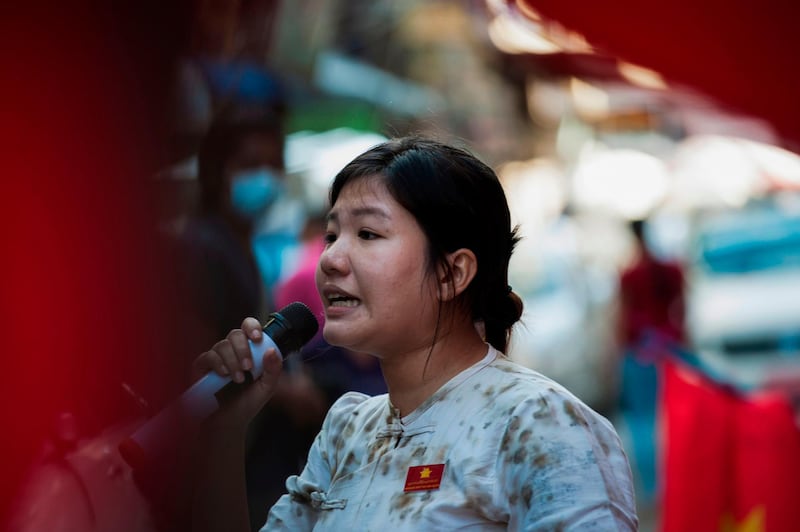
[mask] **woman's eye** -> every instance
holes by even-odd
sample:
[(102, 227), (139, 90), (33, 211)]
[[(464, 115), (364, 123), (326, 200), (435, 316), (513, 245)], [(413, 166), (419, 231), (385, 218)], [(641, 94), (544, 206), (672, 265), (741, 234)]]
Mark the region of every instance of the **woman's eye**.
[(323, 242), (326, 244), (330, 244), (336, 241), (336, 236), (334, 233), (328, 232), (329, 233), (325, 233), (323, 237)]
[(367, 230), (360, 230), (358, 233), (359, 238), (366, 240), (371, 240), (379, 237), (378, 236), (377, 234)]

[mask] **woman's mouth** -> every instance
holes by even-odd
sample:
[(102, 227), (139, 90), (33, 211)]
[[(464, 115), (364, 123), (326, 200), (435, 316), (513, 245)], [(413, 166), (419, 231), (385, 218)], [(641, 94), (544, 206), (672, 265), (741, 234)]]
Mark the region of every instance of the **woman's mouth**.
[(355, 307), (361, 302), (358, 299), (350, 296), (338, 294), (331, 294), (327, 296), (328, 302), (331, 307), (346, 307), (350, 308)]

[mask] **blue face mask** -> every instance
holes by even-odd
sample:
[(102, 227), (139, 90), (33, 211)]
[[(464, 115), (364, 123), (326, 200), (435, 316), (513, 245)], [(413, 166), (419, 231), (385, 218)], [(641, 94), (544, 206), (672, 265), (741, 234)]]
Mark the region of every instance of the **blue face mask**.
[(232, 177), (230, 194), (231, 204), (234, 211), (245, 218), (253, 220), (259, 217), (284, 192), (284, 183), (275, 171), (266, 167), (261, 167), (255, 169), (239, 172)]

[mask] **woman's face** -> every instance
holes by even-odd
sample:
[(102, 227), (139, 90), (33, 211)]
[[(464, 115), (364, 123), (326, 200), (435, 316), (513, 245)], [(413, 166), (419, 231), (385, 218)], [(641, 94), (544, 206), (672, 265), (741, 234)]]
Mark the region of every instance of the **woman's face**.
[(394, 353), (429, 347), (432, 343), (437, 314), (438, 302), (435, 276), (428, 273), (426, 255), (427, 239), (413, 216), (392, 198), (379, 176), (358, 179), (346, 185), (329, 213), (326, 231), (326, 247), (320, 259), (316, 274), (316, 280), (325, 311), (324, 337), (329, 343), (384, 357)]

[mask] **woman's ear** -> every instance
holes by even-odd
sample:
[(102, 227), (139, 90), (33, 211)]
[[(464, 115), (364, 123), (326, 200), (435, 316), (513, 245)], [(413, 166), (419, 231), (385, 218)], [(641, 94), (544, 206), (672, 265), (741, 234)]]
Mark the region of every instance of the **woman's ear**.
[(453, 299), (464, 292), (474, 278), (477, 272), (477, 260), (475, 254), (470, 250), (465, 248), (461, 248), (448, 254), (445, 259), (449, 267), (449, 271), (442, 266), (439, 270), (439, 293), (442, 301), (448, 301)]

